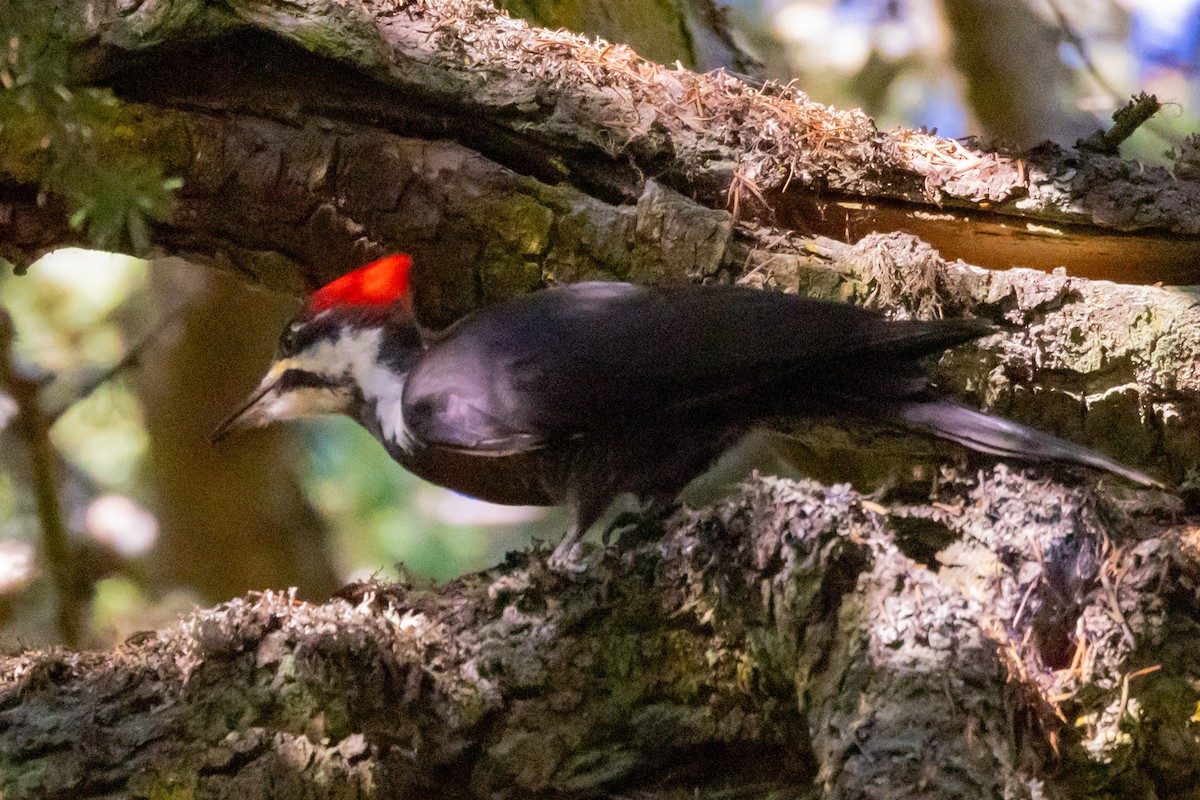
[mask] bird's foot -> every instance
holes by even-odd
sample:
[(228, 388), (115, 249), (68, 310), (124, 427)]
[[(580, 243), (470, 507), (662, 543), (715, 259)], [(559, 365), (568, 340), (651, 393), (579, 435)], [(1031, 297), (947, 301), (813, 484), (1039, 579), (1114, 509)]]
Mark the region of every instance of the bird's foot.
[(625, 512), (620, 514), (607, 526), (602, 535), (603, 545), (608, 546), (613, 534), (619, 532), (618, 545), (624, 549), (642, 542), (660, 538), (664, 533), (663, 522), (681, 507), (681, 503), (673, 501), (651, 503), (639, 512)]
[(551, 553), (547, 560), (547, 567), (551, 573), (566, 576), (573, 576), (578, 575), (586, 571), (587, 567), (582, 558), (583, 544), (574, 532), (568, 532)]
[(613, 534), (628, 528), (633, 528), (643, 524), (646, 520), (644, 511), (626, 511), (617, 515), (606, 527), (601, 535), (601, 540), (605, 547), (609, 546)]

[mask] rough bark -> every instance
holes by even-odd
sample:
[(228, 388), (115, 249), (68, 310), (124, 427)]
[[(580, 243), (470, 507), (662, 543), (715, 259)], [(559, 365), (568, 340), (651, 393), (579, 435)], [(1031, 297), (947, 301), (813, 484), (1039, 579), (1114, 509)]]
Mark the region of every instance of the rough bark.
[[(1120, 508), (1086, 488), (1068, 487), (1001, 467), (938, 485), (931, 501), (883, 507), (843, 487), (758, 478), (726, 504), (673, 519), (666, 537), (589, 553), (587, 572), (569, 581), (545, 572), (545, 552), (514, 554), (504, 566), (435, 589), (362, 584), (320, 607), (274, 592), (235, 600), (166, 631), (138, 636), (112, 652), (29, 654), (2, 662), (9, 685), (0, 704), (0, 758), (6, 797), (521, 797), (533, 793), (628, 796), (994, 797), (1169, 796), (1196, 780), (1199, 753), (1183, 694), (1195, 708), (1196, 555), (1194, 530), (1165, 521), (1162, 510)], [(1117, 761), (1121, 769), (1104, 771), (1093, 757)]]
[[(889, 433), (797, 430), (820, 478), (892, 489), (870, 500), (844, 486), (759, 480), (723, 506), (672, 520), (661, 539), (593, 553), (587, 573), (572, 582), (547, 575), (539, 552), (435, 590), (374, 585), (320, 607), (269, 594), (234, 602), (105, 654), (32, 653), (0, 666), (0, 755), (5, 796), (334, 796), (582, 794), (891, 797), (1183, 796), (1200, 776), (1196, 723), (1194, 536), (1180, 501), (1088, 477), (955, 466), (962, 454)], [(906, 130), (880, 134), (863, 114), (824, 109), (790, 88), (751, 88), (729, 76), (663, 69), (622, 48), (528, 27), (474, 1), (86, 5), (64, 0), (82, 79), (115, 87), (131, 144), (161, 154), (186, 183), (176, 214), (153, 233), (163, 251), (221, 263), (251, 280), (297, 292), (392, 248), (415, 254), (419, 315), (443, 326), (476, 306), (553, 281), (605, 276), (656, 282), (736, 280), (880, 306), (900, 315), (975, 314), (997, 322), (998, 334), (944, 358), (939, 373), (947, 391), (1103, 449), (1178, 485), (1188, 502), (1197, 465), (1198, 311), (1190, 293), (1023, 270), (986, 272), (896, 232), (848, 245), (812, 233), (888, 219), (980, 264), (1128, 259), (1143, 280), (1191, 280), (1200, 193), (1186, 152), (1172, 175), (1105, 156), (1046, 148), (1017, 158)], [(61, 218), (35, 203), (32, 168), (0, 153), (0, 172), (10, 177), (0, 232), (26, 252), (66, 237)]]
[[(721, 73), (698, 75), (641, 61), (629, 49), (529, 27), (477, 2), (445, 1), (380, 7), (152, 4), (80, 17), (76, 34), (81, 76), (113, 86), (129, 101), (122, 118), (132, 143), (160, 153), (186, 182), (177, 214), (155, 233), (163, 249), (218, 261), (274, 287), (298, 291), (394, 247), (414, 252), (418, 266), (418, 308), (429, 325), (444, 326), (475, 306), (552, 281), (606, 276), (640, 280), (725, 280), (806, 270), (806, 291), (888, 304), (941, 286), (938, 302), (923, 309), (987, 316), (1006, 330), (965, 355), (943, 379), (949, 389), (1102, 447), (1175, 481), (1195, 466), (1195, 312), (1188, 297), (1150, 287), (1120, 287), (1031, 272), (983, 273), (898, 239), (892, 249), (820, 241), (746, 216), (763, 199), (796, 228), (862, 227), (864, 210), (851, 194), (872, 202), (889, 221), (993, 263), (1045, 262), (1071, 250), (1159, 278), (1191, 281), (1200, 192), (1184, 153), (1175, 176), (1106, 156), (1044, 148), (1023, 158), (967, 150), (955, 142), (909, 131), (879, 133), (861, 113), (833, 111), (781, 87), (753, 89)], [(932, 212), (937, 201), (969, 218)], [(8, 217), (31, 224), (18, 203)], [(29, 166), (2, 165), (20, 179)], [(193, 45), (198, 29), (213, 36)]]

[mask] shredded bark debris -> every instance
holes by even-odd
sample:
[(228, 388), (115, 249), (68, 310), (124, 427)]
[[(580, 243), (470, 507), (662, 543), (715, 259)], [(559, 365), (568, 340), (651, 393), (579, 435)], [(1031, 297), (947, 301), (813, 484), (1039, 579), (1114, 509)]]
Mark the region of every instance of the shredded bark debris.
[[(729, 501), (675, 518), (662, 538), (590, 553), (587, 573), (570, 582), (549, 574), (540, 550), (438, 589), (366, 583), (319, 607), (278, 592), (250, 595), (104, 653), (26, 653), (0, 665), (0, 781), (5, 797), (159, 796), (691, 796), (735, 791), (775, 796), (1066, 797), (1180, 795), (1200, 780), (1197, 722), (1197, 527), (1175, 501), (1091, 476), (942, 466), (867, 434), (838, 432), (809, 455), (842, 468), (830, 454), (905, 465), (873, 483), (892, 490), (866, 496), (846, 485), (757, 478)], [(1172, 231), (1161, 252), (1178, 254), (1200, 219), (1193, 141), (1169, 171), (1051, 145), (1019, 156), (917, 131), (879, 132), (864, 114), (821, 107), (795, 89), (653, 65), (622, 46), (529, 27), (473, 0), (194, 5), (179, 1), (104, 8), (82, 2), (63, 6), (86, 79), (118, 85), (129, 131), (186, 180), (176, 216), (154, 236), (170, 252), (223, 261), (248, 276), (294, 293), (399, 246), (415, 255), (421, 318), (443, 326), (478, 306), (559, 280), (734, 281), (862, 303), (910, 316), (973, 314), (996, 323), (998, 334), (947, 355), (938, 367), (944, 390), (1182, 481), (1194, 506), (1200, 387), (1195, 294), (1017, 270), (987, 273), (895, 232), (853, 246), (770, 225), (777, 197), (900, 200), (925, 215), (952, 209), (1119, 230)], [(30, 235), (28, 248), (69, 234)], [(1041, 232), (1074, 242), (1066, 225)]]
[[(752, 779), (765, 790), (804, 794), (815, 780), (844, 795), (906, 789), (930, 797), (1033, 797), (1031, 782), (1055, 780), (1050, 763), (1091, 758), (1142, 770), (1155, 756), (1135, 754), (1180, 708), (1159, 695), (1182, 692), (1195, 708), (1195, 639), (1166, 641), (1166, 632), (1195, 629), (1199, 568), (1194, 525), (1172, 523), (1174, 509), (1115, 505), (1099, 480), (1069, 486), (1000, 465), (972, 476), (948, 474), (926, 502), (878, 502), (841, 486), (756, 477), (732, 498), (709, 509), (680, 512), (661, 540), (587, 551), (587, 572), (567, 580), (546, 571), (546, 550), (510, 555), (506, 564), (435, 589), (366, 581), (322, 606), (299, 602), (290, 593), (262, 592), (201, 612), (172, 629), (136, 637), (110, 653), (30, 653), (0, 661), (0, 775), (6, 798), (84, 793), (97, 786), (129, 796), (159, 796), (168, 789), (215, 797), (270, 784), (314, 796), (371, 797), (418, 791), (428, 796), (663, 791)], [(913, 561), (921, 536), (938, 543), (932, 558)], [(916, 537), (899, 535), (914, 518), (927, 521)], [(757, 766), (765, 758), (778, 766), (768, 779)]]

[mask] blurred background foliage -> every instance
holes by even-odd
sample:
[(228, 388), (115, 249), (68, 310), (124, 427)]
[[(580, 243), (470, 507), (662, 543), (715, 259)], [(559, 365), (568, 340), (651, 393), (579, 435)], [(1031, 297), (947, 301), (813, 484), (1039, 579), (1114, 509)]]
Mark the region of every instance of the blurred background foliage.
[[(13, 367), (43, 383), (37, 401), (47, 416), (73, 571), (68, 587), (56, 586), (45, 560), (29, 450), (12, 396), (0, 393), (0, 649), (40, 646), (60, 639), (54, 611), (63, 591), (76, 593), (84, 644), (102, 645), (170, 622), (189, 608), (255, 589), (298, 587), (301, 598), (322, 599), (349, 580), (374, 574), (440, 580), (492, 565), (536, 537), (553, 543), (566, 523), (559, 512), (489, 506), (424, 484), (395, 465), (369, 436), (348, 420), (319, 420), (271, 429), (214, 449), (206, 435), (259, 378), (282, 324), (297, 309), (296, 299), (264, 295), (222, 272), (162, 258), (150, 262), (97, 250), (144, 254), (152, 221), (170, 213), (172, 191), (179, 185), (145, 144), (130, 140), (121, 123), (123, 105), (106, 91), (73, 85), (51, 12), (29, 0), (0, 2), (0, 160), (5, 170), (64, 200), (74, 229), (94, 250), (63, 249), (41, 258), (22, 276), (8, 263), (0, 273), (0, 305), (14, 321)], [(707, 0), (500, 0), (516, 15), (630, 44), (653, 59), (704, 69), (720, 67), (795, 84), (822, 103), (863, 108), (883, 126), (920, 126), (1023, 147), (1049, 138), (1068, 145), (1099, 127), (1137, 90), (1153, 91), (1170, 106), (1126, 144), (1125, 155), (1159, 161), (1197, 126), (1200, 0), (734, 0), (717, 16)]]

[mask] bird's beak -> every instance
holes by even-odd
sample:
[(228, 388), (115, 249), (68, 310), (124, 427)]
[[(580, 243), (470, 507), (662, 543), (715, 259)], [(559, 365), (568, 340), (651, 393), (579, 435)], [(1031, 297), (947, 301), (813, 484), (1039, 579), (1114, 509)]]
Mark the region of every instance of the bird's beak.
[(266, 400), (275, 388), (278, 376), (273, 369), (263, 380), (259, 387), (253, 392), (240, 407), (219, 424), (210, 436), (210, 442), (216, 444), (232, 434), (263, 426), (274, 420), (274, 416), (268, 413)]

